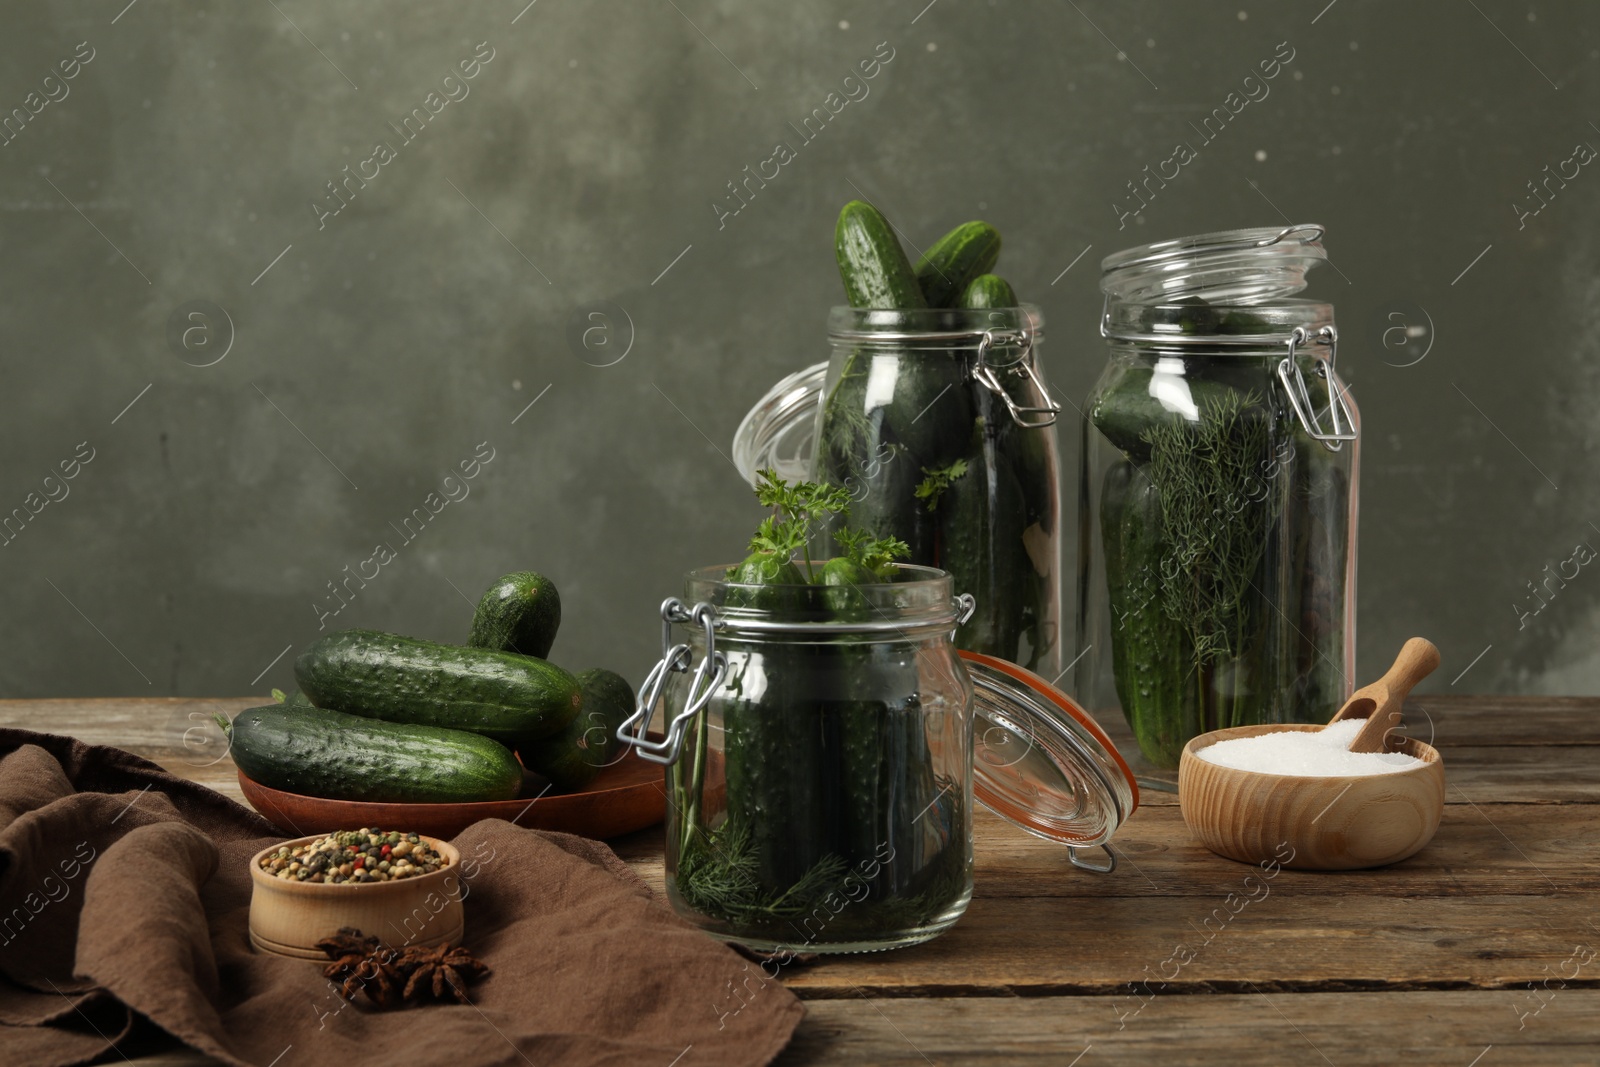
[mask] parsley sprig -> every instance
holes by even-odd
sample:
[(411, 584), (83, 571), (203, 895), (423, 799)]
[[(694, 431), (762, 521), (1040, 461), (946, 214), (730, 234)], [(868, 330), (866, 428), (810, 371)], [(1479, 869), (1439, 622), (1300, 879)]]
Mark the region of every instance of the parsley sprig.
[[(848, 518), (850, 507), (849, 489), (803, 480), (792, 484), (769, 468), (758, 471), (757, 498), (762, 505), (773, 509), (773, 514), (763, 520), (749, 544), (750, 552), (773, 552), (779, 559), (789, 560), (798, 552), (802, 557), (807, 581), (814, 581), (816, 576), (810, 550), (812, 540), (830, 518), (836, 516)], [(879, 577), (885, 577), (891, 562), (909, 554), (909, 545), (896, 538), (875, 538), (870, 532), (853, 530), (845, 527), (835, 531), (834, 536), (847, 558)]]
[(947, 467), (938, 469), (922, 468), (925, 479), (915, 488), (915, 498), (926, 501), (926, 508), (930, 513), (935, 511), (944, 492), (952, 483), (965, 475), (968, 470), (967, 460), (958, 459)]

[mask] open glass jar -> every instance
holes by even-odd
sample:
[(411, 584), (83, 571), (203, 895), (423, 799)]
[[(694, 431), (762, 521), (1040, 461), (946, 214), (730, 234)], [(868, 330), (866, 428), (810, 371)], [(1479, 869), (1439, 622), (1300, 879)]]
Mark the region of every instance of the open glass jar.
[(1184, 744), (1199, 732), (1256, 723), (1326, 721), (1352, 691), (1359, 415), (1335, 369), (1337, 337), (1331, 305), (1296, 298), (1308, 269), (1326, 258), (1318, 225), (1214, 233), (1133, 248), (1107, 257), (1101, 266), (1110, 361), (1085, 406), (1080, 482), (1080, 541), (1077, 692), (1096, 710), (1120, 703), (1146, 758), (1160, 768), (1175, 767)]
[(835, 307), (828, 322), (831, 359), (783, 379), (748, 414), (735, 436), (733, 456), (748, 481), (769, 465), (784, 477), (812, 478), (851, 489), (850, 527), (907, 542), (910, 563), (944, 569), (954, 577), (956, 593), (973, 595), (978, 609), (957, 634), (957, 647), (1000, 657), (1050, 676), (1060, 669), (1059, 500), (1054, 422), (1060, 406), (1050, 399), (1038, 359), (1044, 323), (1036, 306), (1014, 308), (887, 310)]
[[(742, 585), (728, 581), (726, 566), (689, 572), (683, 595), (662, 605), (664, 657), (641, 687), (638, 709), (618, 735), (647, 759), (667, 764), (666, 873), (669, 899), (680, 914), (718, 937), (774, 953), (862, 952), (913, 944), (932, 938), (958, 921), (972, 894), (972, 811), (975, 797), (1026, 829), (1069, 846), (1071, 861), (1092, 870), (1110, 869), (1080, 859), (1076, 850), (1104, 844), (1138, 803), (1132, 775), (1100, 730), (1048, 683), (1011, 663), (955, 650), (952, 633), (976, 606), (970, 597), (953, 595), (951, 577), (936, 569), (901, 565), (894, 581), (850, 586)], [(664, 736), (645, 732), (658, 710), (667, 722)]]

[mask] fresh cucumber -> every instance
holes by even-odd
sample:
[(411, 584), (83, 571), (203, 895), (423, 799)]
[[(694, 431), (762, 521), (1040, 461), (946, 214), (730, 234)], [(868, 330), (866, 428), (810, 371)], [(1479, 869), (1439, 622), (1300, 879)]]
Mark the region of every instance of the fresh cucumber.
[(918, 260), (914, 268), (918, 284), (928, 307), (974, 306), (961, 303), (960, 299), (973, 280), (991, 271), (997, 262), (1002, 242), (1000, 233), (992, 226), (982, 221), (971, 221), (956, 227), (930, 246)]
[(809, 581), (798, 565), (774, 552), (762, 550), (753, 552), (728, 572), (727, 579), (733, 587), (728, 591), (725, 602), (727, 607), (774, 611), (792, 610), (798, 601), (798, 591)]
[(1153, 369), (1147, 366), (1115, 367), (1116, 380), (1109, 386), (1097, 389), (1098, 398), (1087, 413), (1090, 420), (1108, 440), (1135, 461), (1148, 460), (1151, 450), (1145, 435), (1156, 426), (1183, 421), (1198, 422), (1200, 408), (1222, 401), (1228, 394), (1239, 391), (1229, 384), (1206, 377), (1163, 373), (1158, 381)]
[(912, 309), (927, 306), (913, 269), (897, 237), (882, 214), (870, 204), (858, 200), (847, 203), (841, 211), (836, 225), (835, 242), (836, 257), (849, 304), (857, 308)]
[[(915, 497), (916, 489), (923, 477), (920, 464), (905, 446), (883, 442), (876, 452), (882, 459), (854, 475), (852, 484), (859, 487), (851, 506), (849, 525), (855, 529), (871, 533), (874, 538), (896, 537), (906, 542), (909, 548), (908, 562), (923, 565), (936, 565), (936, 527), (932, 517)], [(832, 467), (819, 469), (819, 477), (842, 483), (844, 475)]]
[(310, 646), (296, 659), (295, 676), (307, 696), (319, 707), (391, 722), (469, 730), (513, 745), (558, 734), (577, 716), (583, 695), (573, 675), (541, 659), (497, 650), (440, 644), (369, 630), (344, 630), (327, 635)]
[(503, 650), (541, 658), (547, 658), (561, 621), (560, 599), (554, 584), (545, 576), (529, 571), (520, 571), (501, 576), (485, 591), (476, 606), (468, 644), (473, 647)]
[(884, 411), (883, 427), (891, 442), (903, 445), (919, 468), (944, 468), (963, 454), (975, 415), (973, 396), (977, 389), (971, 380), (969, 363), (958, 354), (930, 353), (900, 357), (893, 378), (893, 394)]
[(579, 790), (593, 782), (603, 768), (613, 761), (620, 744), (615, 732), (635, 710), (635, 694), (630, 684), (622, 677), (608, 670), (596, 668), (577, 674), (583, 697), (581, 713), (559, 734), (547, 739), (520, 745), (517, 751), (524, 765), (548, 778), (558, 790), (565, 791)]
[(982, 274), (970, 281), (960, 295), (959, 306), (965, 308), (980, 309), (1017, 307), (1018, 302), (1015, 292), (1006, 280), (996, 274)]
[(829, 610), (839, 617), (852, 617), (856, 613), (867, 611), (869, 606), (863, 594), (856, 588), (859, 584), (877, 582), (878, 578), (856, 561), (846, 557), (835, 557), (825, 564), (819, 577), (820, 584), (827, 588), (824, 600)]
[[(974, 614), (956, 633), (956, 646), (1017, 662), (1029, 586), (1038, 581), (1023, 538), (1027, 523), (1022, 489), (1009, 465), (998, 460), (994, 442), (980, 425), (978, 449), (969, 457), (967, 473), (948, 484), (936, 514), (940, 530), (939, 566), (951, 573), (955, 590), (973, 595), (978, 605)], [(989, 414), (1010, 421), (1004, 409)]]
[(722, 715), (728, 828), (748, 838), (755, 882), (779, 893), (796, 884), (828, 851), (829, 843), (823, 808), (828, 785), (822, 780), (824, 747), (822, 719), (813, 700), (815, 650), (799, 646), (777, 646), (764, 653), (731, 653), (729, 680), (712, 704)]
[(472, 732), (382, 721), (284, 702), (241, 711), (228, 728), (232, 759), (243, 773), (264, 786), (309, 796), (357, 801), (437, 803), (507, 800), (519, 794), (522, 771), (510, 750), (495, 740)]

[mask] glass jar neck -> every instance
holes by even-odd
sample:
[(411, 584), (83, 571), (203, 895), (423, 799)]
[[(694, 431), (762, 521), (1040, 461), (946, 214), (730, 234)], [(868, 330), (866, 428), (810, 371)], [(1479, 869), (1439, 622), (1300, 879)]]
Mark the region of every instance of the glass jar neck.
[(989, 333), (1004, 332), (1025, 335), (1031, 343), (1043, 338), (1044, 319), (1039, 307), (1026, 304), (1010, 308), (970, 309), (874, 309), (837, 306), (830, 310), (828, 326), (830, 342), (859, 347), (971, 350)]
[(1257, 356), (1282, 356), (1287, 342), (1298, 328), (1312, 338), (1335, 324), (1332, 304), (1290, 299), (1274, 303), (1243, 306), (1214, 305), (1202, 302), (1163, 304), (1135, 304), (1121, 302), (1108, 295), (1101, 323), (1101, 334), (1116, 345), (1126, 345), (1152, 353)]
[[(932, 567), (896, 564), (894, 581), (839, 585), (811, 584), (745, 585), (728, 579), (734, 568), (726, 565), (703, 568), (686, 574), (684, 600), (712, 606), (716, 632), (745, 639), (799, 640), (808, 638), (822, 640), (848, 635), (854, 639), (896, 641), (933, 634), (950, 635), (961, 620), (967, 598), (955, 598), (950, 574)], [(813, 566), (819, 574), (825, 560), (817, 560)]]

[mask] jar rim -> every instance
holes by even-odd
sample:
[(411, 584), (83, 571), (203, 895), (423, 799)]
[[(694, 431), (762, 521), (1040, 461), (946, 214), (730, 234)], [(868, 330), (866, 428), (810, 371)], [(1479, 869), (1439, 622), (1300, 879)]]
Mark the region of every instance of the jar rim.
[(1197, 302), (1138, 303), (1120, 301), (1107, 296), (1099, 330), (1107, 340), (1130, 343), (1151, 351), (1185, 354), (1252, 356), (1280, 352), (1298, 329), (1314, 338), (1326, 327), (1334, 327), (1334, 307), (1330, 303), (1298, 298), (1283, 298), (1271, 303), (1232, 305)]
[(844, 305), (831, 307), (828, 322), (829, 340), (869, 344), (913, 344), (918, 347), (971, 347), (992, 331), (1018, 331), (1034, 342), (1044, 337), (1044, 317), (1038, 305), (1024, 303), (1010, 308), (938, 308), (892, 309), (860, 308)]
[(1322, 242), (1326, 227), (1315, 223), (1218, 231), (1154, 242), (1115, 252), (1102, 259), (1100, 287), (1109, 300), (1141, 304), (1169, 303), (1195, 297), (1221, 305), (1256, 305), (1292, 297), (1306, 287), (1306, 272), (1328, 258)]
[[(893, 564), (898, 580), (835, 586), (808, 583), (755, 585), (730, 581), (727, 576), (739, 564), (724, 564), (694, 569), (685, 574), (684, 599), (691, 603), (707, 603), (714, 609), (716, 630), (755, 636), (770, 635), (830, 637), (839, 634), (880, 634), (886, 637), (907, 636), (929, 630), (952, 630), (959, 623), (964, 604), (954, 594), (952, 576), (939, 568), (908, 564)], [(738, 594), (746, 591), (779, 592), (777, 598), (755, 606)], [(852, 618), (840, 618), (838, 605), (841, 594), (846, 597)]]

